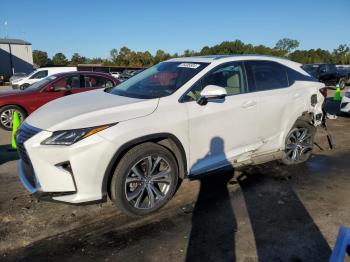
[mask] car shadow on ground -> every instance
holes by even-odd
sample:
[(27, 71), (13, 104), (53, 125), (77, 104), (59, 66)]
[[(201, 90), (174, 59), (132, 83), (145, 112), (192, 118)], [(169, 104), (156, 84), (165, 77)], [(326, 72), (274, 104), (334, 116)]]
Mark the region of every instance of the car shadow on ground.
[[(192, 222), (192, 228), (188, 243), (186, 261), (235, 261), (235, 234), (239, 230), (233, 207), (234, 198), (230, 197), (227, 185), (237, 182), (243, 195), (254, 235), (257, 252), (258, 261), (328, 261), (331, 251), (327, 242), (286, 178), (286, 174), (281, 174), (281, 165), (275, 162), (268, 165), (262, 165), (252, 168), (246, 169), (237, 179), (233, 179), (234, 171), (206, 176), (200, 179), (200, 191), (193, 211)], [(217, 154), (218, 148), (224, 150), (224, 141), (220, 138), (216, 137), (212, 139), (209, 155), (213, 153)]]
[[(328, 261), (331, 251), (325, 239), (312, 218), (295, 192), (289, 179), (290, 173), (294, 175), (300, 171), (282, 167), (275, 163), (271, 163), (244, 170), (237, 178), (233, 178), (234, 171), (217, 172), (204, 176), (199, 179), (201, 185), (197, 200), (192, 211), (192, 225), (187, 245), (185, 261), (236, 261), (236, 236), (240, 229), (233, 207), (237, 198), (232, 194), (242, 194), (254, 236), (257, 256), (257, 261)], [(159, 244), (155, 247), (152, 240), (159, 238), (166, 232), (177, 234), (178, 222), (188, 223), (187, 215), (178, 215), (155, 220), (130, 228), (118, 230), (114, 217), (95, 224), (85, 225), (77, 229), (34, 242), (28, 246), (14, 251), (7, 254), (7, 261), (47, 261), (48, 256), (50, 261), (60, 261), (66, 258), (73, 258), (77, 261), (101, 261), (113, 254), (125, 254), (123, 250), (139, 246), (142, 241), (143, 258), (151, 258)], [(217, 153), (224, 150), (224, 141), (220, 138), (214, 138), (211, 142), (211, 148), (208, 154)], [(238, 191), (232, 192), (228, 190), (228, 186), (233, 184), (239, 185)], [(330, 165), (321, 157), (322, 169)], [(135, 253), (135, 257), (119, 257), (135, 261), (138, 257)], [(310, 161), (315, 162), (316, 168), (311, 165), (311, 169), (319, 168), (318, 162)], [(178, 262), (179, 258), (174, 258), (170, 260)], [(302, 172), (309, 172), (307, 168)], [(155, 260), (160, 261), (158, 256)], [(163, 262), (167, 259), (165, 255)]]
[(1, 165), (7, 162), (17, 160), (19, 159), (18, 155), (17, 150), (13, 150), (11, 147), (11, 145), (0, 145), (0, 165)]
[[(198, 196), (192, 215), (192, 226), (187, 249), (186, 261), (235, 261), (235, 233), (237, 230), (237, 223), (233, 208), (232, 209), (230, 194), (227, 186), (234, 176), (233, 168), (229, 161), (225, 160), (221, 163), (232, 171), (219, 174), (219, 173), (209, 175), (207, 174), (200, 179), (200, 190)], [(215, 137), (211, 140), (210, 147), (210, 152), (202, 159), (198, 160), (194, 166), (211, 155), (222, 155), (224, 151), (224, 140), (219, 137)]]
[[(255, 239), (258, 261), (328, 261), (331, 254), (331, 250), (327, 242), (317, 226), (292, 187), (288, 179), (281, 179), (286, 175), (282, 175), (279, 179), (277, 174), (270, 175), (260, 170), (265, 167), (258, 166), (248, 171), (244, 172), (237, 178), (244, 197)], [(276, 166), (274, 171), (276, 173)], [(278, 170), (278, 164), (276, 164)]]

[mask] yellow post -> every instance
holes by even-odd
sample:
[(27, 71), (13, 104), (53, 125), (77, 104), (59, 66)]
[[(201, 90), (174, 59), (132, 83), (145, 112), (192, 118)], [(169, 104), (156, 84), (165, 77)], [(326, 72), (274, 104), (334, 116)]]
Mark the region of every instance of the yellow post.
[(341, 88), (337, 87), (335, 93), (334, 99), (332, 100), (337, 101), (341, 101), (341, 96), (340, 89)]
[(15, 110), (13, 114), (12, 125), (12, 134), (11, 141), (12, 149), (17, 149), (17, 147), (15, 139), (15, 135), (19, 126), (20, 126), (21, 122), (19, 115), (20, 114), (16, 111)]

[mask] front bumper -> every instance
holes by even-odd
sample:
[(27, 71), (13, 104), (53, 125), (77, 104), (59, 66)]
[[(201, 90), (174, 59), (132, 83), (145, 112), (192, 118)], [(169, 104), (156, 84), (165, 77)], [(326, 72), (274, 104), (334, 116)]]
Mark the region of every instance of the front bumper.
[(96, 201), (104, 199), (104, 193), (102, 189), (104, 174), (116, 148), (108, 141), (97, 135), (93, 135), (70, 146), (55, 146), (41, 145), (42, 141), (51, 136), (51, 132), (40, 130), (25, 140), (22, 138), (29, 135), (28, 129), (34, 129), (24, 123), (19, 130), (16, 136), (20, 158), (19, 165), (19, 178), (26, 189), (33, 194), (38, 195), (49, 195), (52, 200), (73, 203), (78, 203)]
[(24, 160), (19, 160), (18, 163), (18, 172), (20, 180), (24, 186), (29, 192), (33, 194), (41, 191), (41, 187), (35, 174), (33, 171), (25, 170), (26, 169), (25, 164), (23, 161)]

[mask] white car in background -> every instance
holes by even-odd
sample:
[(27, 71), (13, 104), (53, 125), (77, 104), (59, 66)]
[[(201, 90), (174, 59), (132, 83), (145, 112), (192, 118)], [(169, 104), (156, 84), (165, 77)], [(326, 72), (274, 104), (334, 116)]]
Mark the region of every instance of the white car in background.
[(29, 116), (21, 126), (16, 135), (18, 151), (21, 159), (19, 163), (19, 176), (25, 187), (34, 194), (69, 203), (78, 203), (101, 200), (109, 196), (119, 209), (130, 215), (146, 215), (160, 208), (171, 199), (181, 179), (194, 178), (203, 173), (227, 166), (235, 167), (262, 163), (278, 159), (288, 165), (299, 164), (309, 159), (312, 153), (315, 127), (321, 124), (323, 116), (322, 106), (324, 98), (320, 91), (325, 86), (313, 78), (301, 68), (300, 64), (285, 59), (255, 55), (237, 55), (178, 58), (157, 64), (113, 88), (88, 92), (58, 99), (45, 105)]
[(32, 73), (25, 77), (18, 79), (14, 79), (11, 83), (13, 89), (18, 89), (18, 88), (23, 90), (32, 84), (37, 82), (48, 76), (50, 76), (54, 74), (73, 71), (77, 71), (77, 67), (42, 67), (32, 72)]
[(350, 89), (348, 89), (344, 96), (342, 98), (340, 106), (340, 111), (344, 113), (350, 113)]
[(119, 72), (110, 72), (111, 75), (117, 79), (119, 79), (121, 77), (121, 73)]
[(21, 79), (27, 76), (27, 74), (22, 72), (17, 72), (13, 74), (9, 79), (9, 80), (11, 83), (15, 80)]

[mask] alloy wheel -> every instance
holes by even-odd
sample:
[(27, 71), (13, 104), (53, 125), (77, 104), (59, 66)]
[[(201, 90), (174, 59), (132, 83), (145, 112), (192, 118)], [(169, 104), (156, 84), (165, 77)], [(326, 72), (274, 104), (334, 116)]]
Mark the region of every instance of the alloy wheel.
[(346, 85), (345, 81), (343, 80), (341, 80), (339, 84), (340, 89), (344, 89)]
[(308, 153), (312, 150), (313, 146), (312, 134), (310, 133), (309, 129), (305, 128), (295, 128), (293, 129), (292, 129), (287, 138), (287, 142), (285, 151), (288, 160), (294, 162), (298, 162), (303, 161), (308, 157)]
[(160, 204), (166, 197), (170, 191), (172, 184), (172, 171), (168, 162), (162, 157), (152, 155), (154, 156), (148, 156), (143, 158), (133, 165), (128, 174), (125, 181), (125, 196), (130, 205), (138, 209), (151, 209)]
[[(14, 109), (8, 109), (6, 110), (5, 110), (1, 113), (0, 118), (1, 124), (5, 127), (9, 129), (12, 129), (13, 115), (16, 110)], [(20, 121), (23, 118), (21, 113), (17, 111), (19, 114)]]

